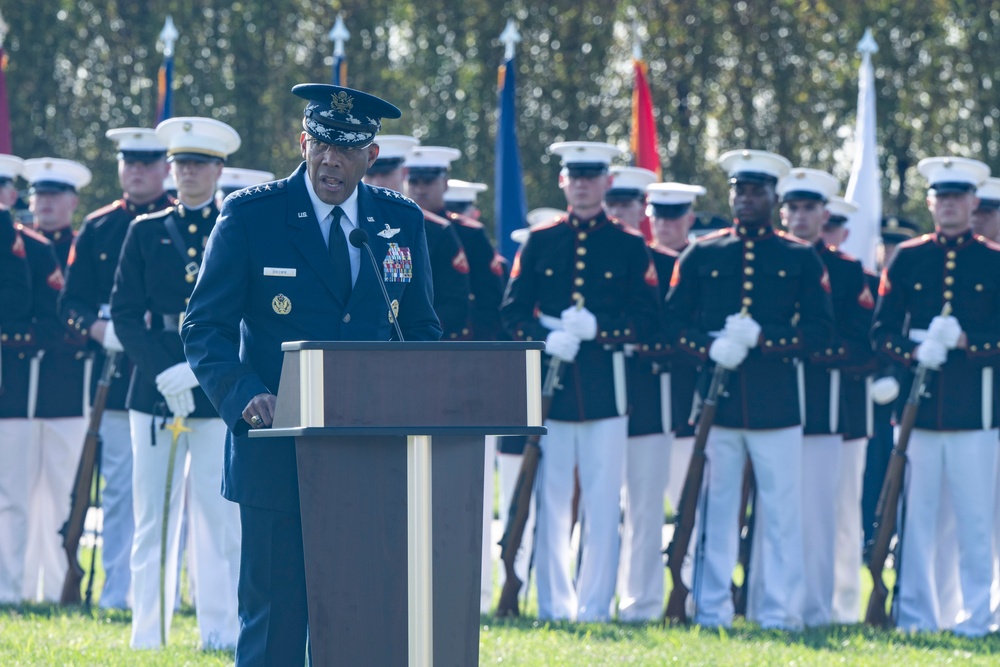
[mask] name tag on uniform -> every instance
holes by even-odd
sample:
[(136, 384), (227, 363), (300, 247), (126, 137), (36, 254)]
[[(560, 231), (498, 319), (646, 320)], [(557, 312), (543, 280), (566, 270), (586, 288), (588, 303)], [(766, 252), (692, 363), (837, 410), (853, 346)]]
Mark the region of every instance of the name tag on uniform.
[(296, 277), (296, 268), (291, 268), (263, 267), (263, 276), (289, 277)]

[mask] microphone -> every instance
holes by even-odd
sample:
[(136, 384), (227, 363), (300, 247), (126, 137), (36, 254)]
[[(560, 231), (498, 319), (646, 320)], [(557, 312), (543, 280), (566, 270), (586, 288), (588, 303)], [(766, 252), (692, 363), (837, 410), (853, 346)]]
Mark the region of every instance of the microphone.
[(398, 319), (394, 311), (379, 270), (379, 266), (376, 260), (368, 242), (369, 236), (367, 232), (360, 228), (354, 228), (349, 235), (349, 243), (356, 248), (364, 248), (367, 252), (376, 275), (377, 280), (380, 287), (399, 341), (403, 343), (404, 339), (398, 323)]

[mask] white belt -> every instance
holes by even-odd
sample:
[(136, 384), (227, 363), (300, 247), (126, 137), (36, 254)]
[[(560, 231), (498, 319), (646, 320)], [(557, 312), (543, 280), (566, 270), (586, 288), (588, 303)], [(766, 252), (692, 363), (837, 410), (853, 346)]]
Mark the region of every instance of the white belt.
[(928, 330), (924, 329), (911, 329), (908, 334), (910, 340), (917, 343), (921, 343), (927, 340), (928, 334)]

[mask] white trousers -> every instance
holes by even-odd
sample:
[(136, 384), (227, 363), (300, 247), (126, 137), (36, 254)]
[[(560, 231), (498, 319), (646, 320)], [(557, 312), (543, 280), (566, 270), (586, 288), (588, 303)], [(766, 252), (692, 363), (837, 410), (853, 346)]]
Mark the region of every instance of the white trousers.
[(483, 519), (482, 544), (481, 585), (480, 612), (484, 614), (491, 612), (493, 596), (493, 550), (492, 529), (494, 502), (494, 477), (496, 446), (497, 436), (485, 436)]
[(28, 527), (29, 483), (29, 462), (32, 456), (32, 422), (27, 419), (0, 419), (0, 604), (15, 604), (22, 601), (24, 593), (24, 574)]
[[(610, 620), (616, 578), (619, 546), (620, 495), (627, 437), (627, 416), (579, 422), (547, 420), (548, 434), (541, 439), (542, 456), (539, 467), (536, 551), (539, 618), (543, 620), (575, 620), (590, 622)], [(574, 484), (574, 468), (578, 469), (580, 484), (580, 515), (586, 517), (580, 542), (582, 558), (574, 590), (571, 577), (571, 507)]]
[(993, 570), (992, 536), (994, 524), (997, 430), (963, 431), (935, 431), (913, 429), (908, 448), (906, 500), (900, 578), (900, 594), (897, 625), (906, 630), (936, 631), (942, 627), (941, 611), (938, 598), (938, 571), (935, 563), (938, 543), (939, 509), (942, 495), (947, 495), (952, 502), (956, 523), (962, 608), (953, 631), (961, 635), (979, 636), (988, 632), (991, 620), (990, 593)]
[[(753, 619), (765, 628), (797, 629), (801, 627), (805, 589), (803, 573), (802, 503), (802, 428), (797, 426), (782, 429), (748, 430), (713, 427), (708, 437), (706, 453), (708, 459), (704, 540), (704, 552), (696, 565), (693, 591), (696, 608), (695, 623), (707, 626), (731, 626), (734, 612), (731, 588), (733, 570), (738, 558), (739, 509), (745, 460), (749, 453), (756, 479), (755, 511), (761, 510), (755, 521), (755, 542), (761, 544), (755, 551), (749, 585), (748, 612), (755, 610)], [(764, 585), (754, 586), (757, 577)]]
[(68, 566), (66, 555), (62, 548), (62, 538), (59, 532), (69, 515), (71, 508), (71, 495), (86, 433), (87, 420), (82, 417), (32, 419), (28, 478), (30, 489), (27, 542), (25, 554), (24, 599), (59, 602)]
[(678, 506), (687, 474), (693, 449), (694, 437), (673, 437), (670, 449), (670, 459), (668, 481), (666, 491), (666, 495), (675, 514), (677, 513)]
[[(238, 505), (225, 500), (220, 493), (226, 426), (221, 419), (190, 419), (186, 425), (193, 430), (180, 436), (172, 482), (165, 569), (165, 621), (168, 638), (177, 587), (180, 517), (184, 509), (184, 487), (186, 478), (190, 483), (189, 566), (196, 574), (199, 588), (196, 611), (202, 648), (234, 647), (238, 636), (237, 593), (241, 533)], [(129, 410), (133, 448), (133, 474), (135, 530), (131, 561), (134, 596), (131, 647), (136, 648), (160, 647), (160, 600), (161, 536), (167, 472), (172, 435), (170, 431), (159, 429), (160, 419), (156, 419), (155, 442), (151, 441), (150, 414)]]
[(822, 626), (831, 623), (834, 586), (834, 561), (837, 520), (837, 499), (843, 438), (839, 435), (807, 435), (803, 437), (802, 460), (802, 503), (805, 600), (803, 611), (803, 621), (806, 626)]
[(862, 566), (863, 534), (861, 511), (861, 500), (863, 488), (863, 478), (866, 459), (867, 439), (862, 438), (844, 441), (841, 452), (836, 503), (836, 527), (834, 561), (834, 582), (832, 612), (832, 619), (834, 623), (849, 624), (858, 623), (861, 617), (861, 590), (860, 571)]
[(134, 522), (132, 502), (132, 446), (128, 412), (124, 410), (106, 410), (103, 415), (100, 430), (102, 441), (101, 472), (105, 482), (101, 497), (103, 512), (102, 539), (102, 561), (106, 576), (100, 599), (100, 607), (105, 608), (125, 609), (130, 605), (131, 582), (130, 559)]
[(669, 471), (671, 434), (660, 433), (627, 438), (625, 476), (622, 494), (623, 520), (619, 569), (619, 620), (630, 622), (659, 620), (663, 612), (665, 571), (662, 552), (664, 513), (663, 503)]
[[(529, 502), (529, 510), (521, 542), (521, 546), (515, 558), (514, 569), (517, 576), (524, 583), (519, 594), (519, 598), (523, 604), (528, 596), (529, 573), (534, 542), (536, 519), (536, 497), (533, 493)], [(520, 470), (523, 457), (519, 455), (503, 454), (498, 453), (497, 462), (499, 481), (499, 510), (501, 523), (506, 527), (510, 504)], [(498, 566), (498, 584), (502, 587), (506, 577), (506, 572), (504, 566)]]

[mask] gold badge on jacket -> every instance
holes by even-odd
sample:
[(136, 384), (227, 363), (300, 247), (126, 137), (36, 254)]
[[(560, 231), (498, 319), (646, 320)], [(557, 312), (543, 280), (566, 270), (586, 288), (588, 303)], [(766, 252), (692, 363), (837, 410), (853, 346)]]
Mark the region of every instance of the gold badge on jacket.
[(391, 312), (388, 313), (388, 320), (391, 324), (398, 315), (399, 305), (398, 300), (393, 299), (391, 303)]
[(286, 315), (292, 310), (292, 303), (287, 297), (282, 294), (277, 294), (272, 300), (272, 307), (275, 313), (282, 315)]

